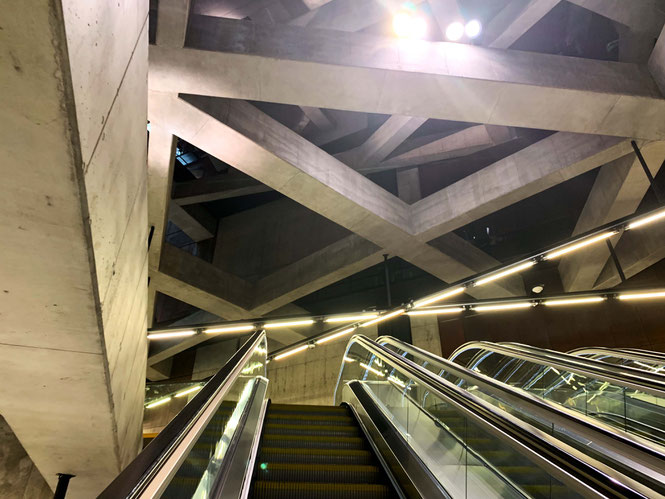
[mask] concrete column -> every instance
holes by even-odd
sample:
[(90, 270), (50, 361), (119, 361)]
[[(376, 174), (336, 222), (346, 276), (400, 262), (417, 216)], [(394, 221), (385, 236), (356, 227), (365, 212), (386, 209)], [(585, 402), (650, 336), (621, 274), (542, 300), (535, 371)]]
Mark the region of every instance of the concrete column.
[(3, 326), (0, 335), (0, 376), (4, 381), (0, 396), (0, 411), (51, 488), (57, 484), (56, 472), (75, 474), (67, 498), (93, 498), (140, 450), (145, 377), (147, 282), (146, 108), (148, 1), (130, 0), (103, 2), (26, 0), (3, 5), (1, 43), (9, 57), (0, 57), (0, 116), (0, 147), (5, 193), (0, 199), (0, 314)]
[(420, 183), (419, 168), (411, 168), (413, 169), (398, 171), (397, 174), (398, 197), (405, 202), (410, 205), (414, 203), (422, 198)]
[(442, 355), (441, 343), (438, 323), (438, 319), (436, 315), (428, 315), (426, 316), (409, 316), (412, 340), (413, 345), (430, 352), (438, 356)]

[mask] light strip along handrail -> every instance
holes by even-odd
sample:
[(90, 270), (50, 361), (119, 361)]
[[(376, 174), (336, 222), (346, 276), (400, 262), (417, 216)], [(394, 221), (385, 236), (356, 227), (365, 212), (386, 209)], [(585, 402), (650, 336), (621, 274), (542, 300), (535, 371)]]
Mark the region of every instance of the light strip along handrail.
[(222, 395), (229, 389), (243, 366), (254, 353), (256, 348), (265, 337), (265, 331), (257, 331), (246, 341), (217, 373), (155, 438), (107, 487), (98, 497), (98, 499), (114, 499), (138, 497), (164, 463), (173, 453), (194, 424), (208, 408), (213, 399)]
[(579, 451), (475, 396), (445, 379), (440, 377), (372, 340), (362, 335), (354, 335), (350, 340), (347, 349), (355, 342), (361, 345), (373, 355), (408, 377), (415, 380), (428, 390), (449, 403), (464, 414), (476, 424), (512, 447), (568, 486), (580, 493), (585, 497), (647, 497), (633, 488), (642, 488), (641, 485), (624, 476), (618, 477), (616, 471), (596, 461)]
[[(602, 365), (598, 367), (588, 365), (583, 367), (552, 356), (540, 355), (520, 350), (511, 346), (488, 342), (476, 341), (467, 343), (456, 349), (450, 357), (452, 361), (463, 352), (471, 349), (475, 349), (493, 352), (524, 360), (550, 368), (559, 369), (592, 378), (651, 394), (657, 397), (665, 397), (665, 387), (659, 378), (655, 383), (648, 382), (653, 386), (648, 386), (638, 377), (628, 373), (619, 374), (616, 370), (610, 369), (611, 365), (600, 362), (594, 362)], [(639, 374), (646, 374), (641, 370)], [(583, 359), (581, 356), (576, 359)]]
[[(632, 352), (621, 349), (605, 347), (583, 347), (568, 351), (568, 355), (581, 356), (585, 356), (586, 354), (599, 355), (606, 357), (611, 357), (619, 359), (640, 361), (661, 364), (665, 364), (665, 359), (661, 357), (636, 352)], [(657, 372), (651, 373), (662, 376), (665, 376), (665, 371), (661, 374)], [(595, 361), (600, 359), (591, 359)]]
[(485, 392), (499, 397), (515, 407), (527, 404), (529, 413), (539, 416), (571, 432), (586, 436), (590, 431), (593, 435), (591, 439), (596, 444), (600, 444), (617, 461), (635, 451), (640, 454), (639, 459), (620, 464), (637, 470), (647, 478), (662, 486), (665, 482), (665, 449), (654, 447), (652, 442), (641, 437), (618, 431), (613, 426), (601, 423), (597, 420), (509, 385), (499, 382), (488, 376), (474, 371), (391, 336), (381, 336), (376, 341), (381, 345), (390, 344), (405, 352), (425, 360), (438, 369), (482, 388)]

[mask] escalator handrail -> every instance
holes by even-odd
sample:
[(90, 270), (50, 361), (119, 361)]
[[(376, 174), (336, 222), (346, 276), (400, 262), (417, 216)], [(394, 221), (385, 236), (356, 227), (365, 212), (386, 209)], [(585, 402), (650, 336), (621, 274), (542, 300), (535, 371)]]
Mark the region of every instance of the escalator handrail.
[(665, 362), (665, 352), (661, 352), (649, 350), (632, 348), (621, 348), (617, 349), (625, 352), (642, 354), (650, 356), (655, 358), (660, 361)]
[[(383, 336), (376, 339), (379, 344), (389, 343), (413, 355), (420, 356), (439, 369), (462, 379), (469, 380), (493, 395), (498, 392), (501, 396), (508, 399), (512, 405), (528, 404), (530, 409), (541, 415), (547, 415), (548, 420), (572, 432), (586, 436), (591, 432), (594, 442), (604, 444), (614, 444), (618, 442), (622, 446), (626, 446), (625, 451), (632, 450), (641, 453), (640, 459), (644, 462), (651, 461), (652, 470), (662, 470), (665, 459), (665, 448), (655, 448), (651, 442), (646, 439), (619, 431), (615, 427), (601, 423), (594, 419), (509, 385), (500, 382), (488, 376), (474, 371), (415, 346), (390, 336)], [(633, 463), (621, 463), (629, 467)]]
[(138, 497), (169, 456), (170, 457), (193, 425), (209, 407), (215, 397), (230, 388), (243, 366), (254, 353), (256, 348), (265, 339), (265, 331), (261, 330), (254, 333), (236, 352), (227, 362), (175, 417), (104, 490), (97, 499), (113, 499)]
[(639, 376), (620, 368), (598, 361), (572, 356), (574, 360), (562, 359), (560, 355), (553, 355), (533, 352), (518, 348), (512, 345), (478, 341), (466, 343), (457, 349), (450, 357), (452, 361), (464, 351), (474, 349), (481, 351), (497, 353), (548, 367), (552, 367), (577, 374), (651, 394), (657, 397), (665, 397), (665, 385), (662, 381), (660, 376), (649, 377), (647, 372), (637, 371)]
[(626, 477), (616, 477), (617, 473), (604, 465), (597, 463), (587, 456), (515, 417), (510, 415), (452, 383), (434, 374), (410, 360), (403, 357), (363, 335), (354, 335), (349, 341), (346, 351), (346, 356), (353, 343), (358, 343), (370, 353), (393, 366), (397, 366), (429, 391), (455, 407), (478, 425), (519, 451), (523, 455), (528, 455), (531, 461), (537, 463), (568, 486), (580, 492), (586, 497), (647, 497), (620, 481)]
[(582, 356), (587, 354), (611, 356), (620, 359), (633, 360), (655, 363), (665, 365), (665, 357), (641, 352), (633, 351), (626, 349), (602, 347), (584, 347), (574, 349), (567, 352), (569, 355)]

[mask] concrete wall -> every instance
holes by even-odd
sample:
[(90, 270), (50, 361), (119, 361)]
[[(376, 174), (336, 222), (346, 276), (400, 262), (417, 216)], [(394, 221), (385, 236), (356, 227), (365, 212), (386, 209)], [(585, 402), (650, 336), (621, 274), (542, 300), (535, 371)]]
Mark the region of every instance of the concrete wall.
[(67, 497), (94, 497), (140, 449), (147, 342), (145, 338), (147, 262), (146, 170), (147, 0), (118, 0), (113, 2), (70, 0), (51, 2), (27, 0), (3, 5), (0, 65), (0, 116), (0, 147), (3, 194), (0, 198), (0, 319), (0, 376), (4, 381), (0, 397), (0, 411), (51, 488), (55, 487), (58, 472), (75, 474)]
[(410, 324), (411, 328), (412, 344), (436, 355), (441, 356), (442, 351), (441, 346), (441, 341), (439, 333), (439, 324), (437, 316), (432, 315), (430, 316), (409, 316)]
[[(268, 364), (269, 396), (272, 402), (277, 403), (319, 405), (334, 405), (333, 397), (338, 378), (343, 357), (347, 345), (348, 339), (341, 339), (280, 360), (273, 360)], [(371, 326), (361, 332), (372, 339), (377, 337), (377, 328)]]
[(6, 421), (0, 415), (0, 497), (18, 499), (47, 499), (53, 497), (53, 493), (32, 461), (23, 448)]

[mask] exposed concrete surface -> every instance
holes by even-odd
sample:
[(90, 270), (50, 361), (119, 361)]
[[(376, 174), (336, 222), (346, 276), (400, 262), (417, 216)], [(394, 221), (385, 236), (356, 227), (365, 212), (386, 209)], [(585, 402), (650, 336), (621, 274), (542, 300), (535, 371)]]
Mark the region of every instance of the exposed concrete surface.
[(438, 319), (435, 314), (430, 316), (409, 316), (411, 330), (412, 344), (417, 347), (421, 348), (438, 356), (442, 356), (441, 342), (438, 323)]
[(494, 48), (505, 49), (509, 48), (514, 43), (557, 5), (559, 4), (561, 0), (510, 0), (502, 10), (493, 18), (485, 29), (483, 35), (483, 41), (484, 45)]
[(665, 123), (659, 118), (665, 110), (665, 101), (645, 67), (632, 64), (600, 61), (529, 52), (499, 50), (463, 44), (422, 41), (404, 46), (399, 40), (362, 34), (277, 25), (268, 26), (227, 19), (193, 16), (191, 20), (197, 39), (188, 39), (189, 48), (151, 47), (150, 85), (153, 90), (276, 102), (317, 107), (434, 118), (481, 123), (653, 139), (665, 139)]
[(662, 93), (665, 94), (665, 25), (659, 36), (655, 47), (648, 61), (648, 68), (656, 82)]
[(49, 499), (53, 497), (53, 492), (21, 445), (6, 421), (0, 415), (0, 496), (5, 498), (22, 499)]
[(272, 189), (245, 175), (224, 175), (206, 178), (176, 184), (174, 188), (173, 201), (180, 205), (185, 205), (201, 203), (230, 198), (271, 191)]
[[(76, 474), (67, 497), (94, 497), (140, 449), (147, 343), (145, 336), (147, 261), (147, 213), (145, 151), (148, 2), (83, 3), (72, 0), (58, 4), (28, 1), (5, 7), (1, 44), (9, 50), (0, 59), (0, 86), (3, 90), (0, 112), (5, 119), (0, 127), (7, 193), (0, 201), (0, 232), (4, 264), (0, 268), (0, 311), (4, 327), (0, 337), (0, 375), (7, 381), (0, 397), (0, 411), (52, 489), (58, 472)], [(42, 167), (16, 169), (14, 165), (25, 162)]]

